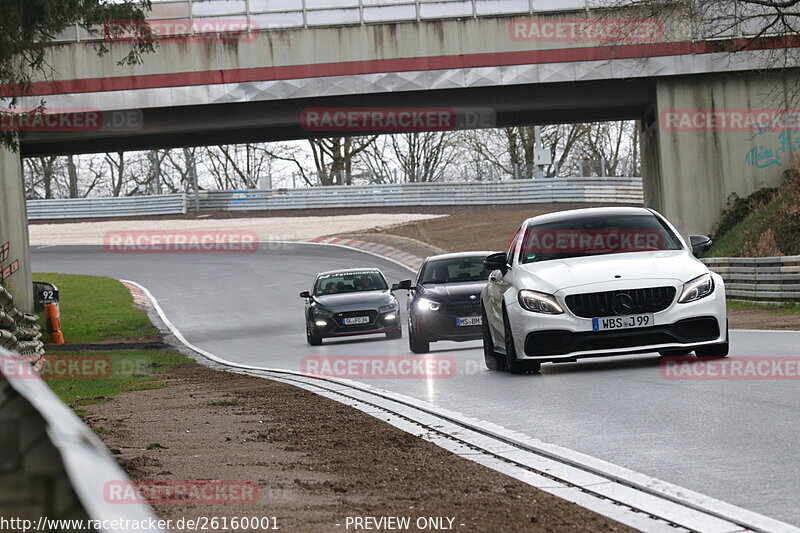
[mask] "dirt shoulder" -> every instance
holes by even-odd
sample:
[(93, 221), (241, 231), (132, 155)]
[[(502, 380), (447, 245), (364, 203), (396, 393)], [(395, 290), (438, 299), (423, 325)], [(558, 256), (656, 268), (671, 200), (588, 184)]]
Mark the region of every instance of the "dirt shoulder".
[[(595, 207), (608, 204), (535, 204), (510, 207), (491, 206), (470, 208), (468, 212), (455, 213), (445, 217), (399, 224), (394, 226), (337, 236), (379, 242), (422, 257), (436, 253), (472, 250), (505, 250), (515, 230), (527, 218), (545, 213), (584, 207)], [(788, 313), (781, 309), (752, 305), (745, 308), (736, 307), (729, 309), (729, 324), (732, 329), (767, 329), (800, 330), (800, 313)]]
[(154, 507), (158, 516), (165, 519), (213, 517), (276, 517), (281, 531), (345, 531), (346, 517), (374, 516), (427, 517), (453, 517), (453, 530), (476, 532), (634, 531), (627, 527), (462, 458), (352, 408), (295, 387), (260, 378), (216, 371), (197, 364), (185, 364), (163, 370), (163, 388), (122, 394), (84, 408), (84, 416), (135, 481), (210, 480), (257, 482), (259, 488), (256, 504), (161, 504)]

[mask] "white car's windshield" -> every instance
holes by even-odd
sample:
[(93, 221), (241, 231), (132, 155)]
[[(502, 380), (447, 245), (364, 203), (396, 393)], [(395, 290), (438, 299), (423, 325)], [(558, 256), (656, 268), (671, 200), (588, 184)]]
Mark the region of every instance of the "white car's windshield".
[(568, 218), (560, 221), (532, 225), (527, 228), (523, 242), (519, 250), (521, 263), (529, 263), (576, 257), (631, 252), (670, 250), (682, 250), (680, 242), (673, 232), (655, 216), (650, 214), (634, 215), (601, 215), (594, 214)]

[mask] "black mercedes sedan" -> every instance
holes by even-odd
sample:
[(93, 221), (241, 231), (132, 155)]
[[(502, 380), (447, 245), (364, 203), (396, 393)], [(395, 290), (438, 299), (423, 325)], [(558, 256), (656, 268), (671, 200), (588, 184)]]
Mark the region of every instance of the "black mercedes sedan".
[(391, 339), (401, 338), (402, 334), (399, 307), (397, 300), (391, 292), (384, 276), (380, 270), (372, 268), (326, 271), (317, 275), (312, 292), (306, 291), (300, 293), (300, 297), (306, 299), (305, 314), (307, 342), (311, 345), (321, 345), (323, 338), (357, 335), (384, 334)]
[(493, 252), (476, 251), (446, 254), (428, 257), (420, 267), (415, 281), (405, 280), (393, 285), (392, 290), (409, 290), (408, 304), (409, 346), (413, 353), (427, 353), (430, 349), (430, 343), (441, 340), (460, 341), (478, 340), (482, 338), (480, 296), (482, 290), (487, 282), (489, 274), (484, 267), (484, 259)]

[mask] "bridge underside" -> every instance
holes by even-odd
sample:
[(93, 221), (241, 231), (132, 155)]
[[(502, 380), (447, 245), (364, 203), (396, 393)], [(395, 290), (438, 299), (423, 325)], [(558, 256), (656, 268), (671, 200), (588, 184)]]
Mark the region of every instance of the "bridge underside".
[(24, 156), (36, 156), (226, 144), (291, 140), (343, 134), (377, 133), (373, 131), (322, 132), (308, 131), (301, 126), (301, 118), (304, 108), (445, 108), (489, 110), (496, 127), (534, 124), (538, 125), (640, 119), (655, 107), (655, 83), (649, 79), (635, 79), (468, 88), (432, 91), (390, 92), (361, 95), (339, 96), (146, 109), (142, 110), (141, 129), (28, 133), (23, 138), (22, 151)]

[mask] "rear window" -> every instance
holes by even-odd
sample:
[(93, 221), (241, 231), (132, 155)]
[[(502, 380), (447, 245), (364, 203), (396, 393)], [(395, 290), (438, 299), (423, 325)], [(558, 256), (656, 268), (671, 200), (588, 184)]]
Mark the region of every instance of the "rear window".
[(682, 250), (680, 242), (671, 230), (652, 214), (627, 215), (590, 215), (576, 217), (561, 221), (532, 225), (527, 228), (520, 252), (520, 262), (528, 263), (558, 259), (619, 253), (670, 250)]
[(323, 275), (318, 278), (315, 285), (314, 294), (318, 296), (333, 294), (338, 294), (354, 292), (382, 290), (388, 290), (387, 282), (381, 273), (376, 271), (365, 271), (359, 272), (338, 273)]

